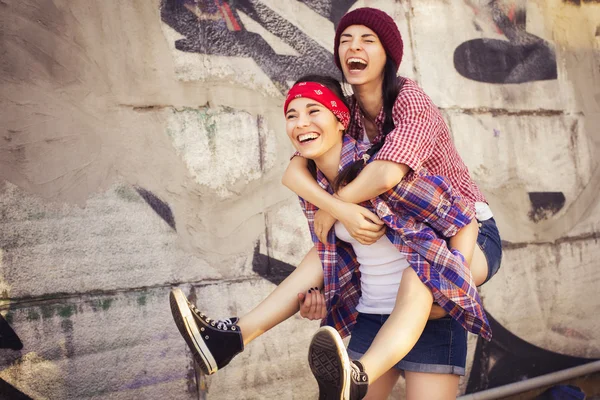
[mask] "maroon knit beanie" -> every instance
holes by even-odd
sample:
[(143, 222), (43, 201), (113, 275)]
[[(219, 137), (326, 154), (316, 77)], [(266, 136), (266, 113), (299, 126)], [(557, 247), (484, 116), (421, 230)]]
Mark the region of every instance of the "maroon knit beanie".
[(403, 54), (403, 43), (401, 35), (393, 19), (386, 13), (378, 9), (365, 7), (356, 9), (344, 15), (340, 21), (336, 31), (334, 43), (334, 60), (338, 68), (342, 70), (340, 62), (338, 50), (340, 42), (340, 36), (346, 28), (352, 25), (363, 25), (369, 28), (375, 32), (379, 38), (386, 52), (387, 56), (392, 58), (399, 69)]

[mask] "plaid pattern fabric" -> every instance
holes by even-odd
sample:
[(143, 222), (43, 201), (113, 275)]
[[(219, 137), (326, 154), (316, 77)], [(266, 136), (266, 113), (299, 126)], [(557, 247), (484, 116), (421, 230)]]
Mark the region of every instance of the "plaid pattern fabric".
[[(470, 177), (468, 169), (462, 160), (453, 143), (449, 130), (438, 109), (431, 100), (415, 82), (407, 78), (399, 77), (397, 82), (402, 87), (393, 107), (392, 116), (395, 127), (385, 138), (385, 142), (375, 157), (376, 160), (385, 160), (408, 165), (414, 172), (423, 166), (432, 174), (443, 176), (449, 179), (451, 185), (467, 202), (470, 208), (474, 208), (474, 202), (486, 202), (485, 198)], [(363, 123), (363, 114), (357, 102), (352, 97), (351, 102), (351, 122), (346, 132), (357, 140), (362, 141), (366, 132)], [(384, 120), (383, 108), (374, 122), (380, 132), (374, 142), (382, 140), (382, 131)]]
[[(474, 212), (463, 199), (452, 192), (452, 188), (443, 177), (428, 174), (424, 167), (410, 173), (398, 186), (370, 201), (361, 204), (377, 214), (387, 226), (386, 236), (406, 258), (421, 280), (431, 291), (436, 302), (469, 331), (490, 341), (491, 330), (472, 277), (463, 257), (459, 252), (449, 250), (443, 237), (451, 237), (474, 218)], [(302, 208), (307, 218), (312, 239), (317, 249), (324, 271), (324, 284), (328, 313), (323, 323), (335, 327), (342, 337), (349, 335), (356, 320), (356, 308), (360, 295), (360, 280), (359, 265), (351, 245), (336, 238), (333, 228), (329, 233), (327, 246), (319, 241), (314, 229), (314, 216), (318, 208), (300, 197)], [(362, 157), (368, 146), (345, 135), (340, 166), (340, 170)], [(331, 193), (332, 189), (323, 174), (318, 170), (317, 181), (321, 187)]]

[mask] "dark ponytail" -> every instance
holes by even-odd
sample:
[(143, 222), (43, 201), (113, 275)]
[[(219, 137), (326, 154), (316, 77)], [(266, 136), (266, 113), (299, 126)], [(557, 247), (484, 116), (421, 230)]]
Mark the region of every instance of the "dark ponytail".
[[(385, 138), (395, 127), (392, 114), (394, 105), (400, 91), (400, 87), (397, 82), (397, 77), (396, 75), (397, 67), (391, 57), (388, 56), (384, 68), (384, 74), (382, 86), (383, 108), (384, 110), (383, 137), (380, 141), (372, 146), (366, 153), (371, 158), (379, 151), (385, 142)], [(332, 186), (336, 192), (342, 187), (354, 180), (365, 164), (364, 159), (359, 159), (339, 173)], [(351, 124), (356, 123), (354, 115), (351, 119)]]
[[(294, 84), (295, 85), (302, 82), (314, 82), (319, 83), (325, 86), (333, 92), (346, 106), (346, 107), (350, 108), (347, 102), (345, 93), (344, 92), (339, 81), (335, 78), (329, 76), (312, 74), (313, 75), (305, 75), (298, 79)], [(307, 159), (307, 166), (309, 171), (314, 179), (317, 179), (317, 168), (315, 163), (313, 160)]]

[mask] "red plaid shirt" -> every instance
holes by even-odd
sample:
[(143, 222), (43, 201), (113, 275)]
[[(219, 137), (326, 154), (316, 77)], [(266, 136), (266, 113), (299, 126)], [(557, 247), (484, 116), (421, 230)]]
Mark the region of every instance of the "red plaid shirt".
[[(385, 160), (408, 165), (414, 172), (423, 166), (432, 174), (440, 175), (448, 178), (453, 188), (468, 202), (469, 206), (474, 209), (474, 202), (486, 202), (485, 198), (471, 178), (468, 170), (457, 151), (452, 141), (449, 130), (438, 109), (420, 87), (414, 81), (400, 76), (397, 83), (402, 87), (393, 107), (392, 116), (395, 127), (385, 138), (384, 144), (375, 156), (375, 160)], [(351, 122), (346, 132), (359, 141), (362, 141), (366, 133), (363, 123), (363, 114), (354, 97), (351, 97)], [(375, 139), (374, 143), (382, 139), (382, 131), (384, 120), (384, 110), (382, 109), (375, 121), (379, 134)]]
[[(435, 175), (429, 175), (423, 167), (409, 174), (394, 188), (376, 198), (361, 204), (377, 214), (386, 224), (386, 236), (406, 258), (421, 280), (431, 291), (436, 302), (469, 331), (491, 340), (491, 330), (470, 271), (462, 255), (456, 250), (450, 251), (443, 237), (450, 237), (472, 220), (474, 213), (460, 197), (455, 194), (445, 178)], [(324, 289), (328, 313), (323, 322), (336, 328), (341, 336), (347, 336), (356, 322), (356, 308), (360, 295), (360, 277), (358, 261), (351, 245), (336, 238), (333, 228), (329, 233), (327, 246), (319, 241), (314, 229), (314, 216), (318, 208), (300, 197), (302, 208), (308, 220), (311, 236), (319, 255), (324, 272)], [(361, 158), (369, 146), (344, 135), (340, 170)], [(331, 194), (332, 190), (324, 175), (317, 170), (317, 183)]]

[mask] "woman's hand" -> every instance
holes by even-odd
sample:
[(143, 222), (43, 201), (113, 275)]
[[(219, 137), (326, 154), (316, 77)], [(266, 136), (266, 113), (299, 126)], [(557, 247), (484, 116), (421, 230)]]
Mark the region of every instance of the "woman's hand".
[(344, 226), (352, 237), (360, 243), (364, 245), (369, 245), (374, 243), (385, 234), (385, 226), (383, 221), (375, 214), (362, 206), (350, 203), (342, 203), (336, 211), (338, 219)]
[(312, 288), (306, 293), (298, 293), (298, 299), (300, 311), (300, 315), (304, 318), (311, 320), (320, 320), (326, 317), (326, 310), (325, 299), (324, 295), (320, 292), (318, 288)]
[(328, 244), (327, 238), (328, 234), (336, 221), (336, 219), (330, 214), (320, 209), (315, 213), (314, 222), (314, 226), (315, 232), (320, 242), (324, 244)]

